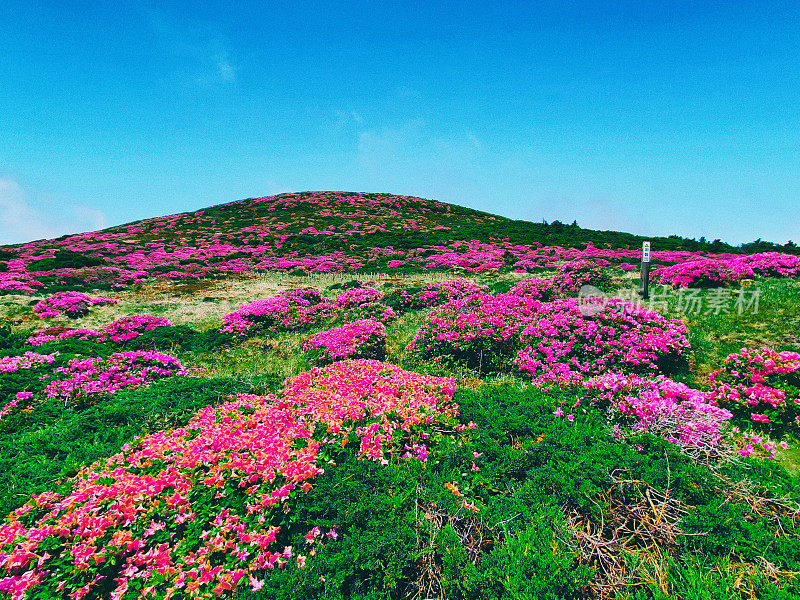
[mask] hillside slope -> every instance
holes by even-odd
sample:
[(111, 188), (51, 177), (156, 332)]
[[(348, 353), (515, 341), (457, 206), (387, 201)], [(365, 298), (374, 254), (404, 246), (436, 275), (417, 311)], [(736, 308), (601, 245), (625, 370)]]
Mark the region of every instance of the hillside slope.
[[(473, 272), (507, 269), (527, 272), (555, 259), (572, 259), (586, 256), (623, 261), (636, 259), (643, 237), (624, 233), (583, 229), (576, 225), (533, 223), (514, 220), (432, 200), (396, 195), (335, 192), (305, 192), (242, 200), (197, 211), (149, 219), (102, 230), (0, 248), (0, 292), (31, 292), (59, 287), (122, 288), (148, 277), (185, 279), (263, 271), (331, 272), (398, 269), (416, 267), (450, 269), (457, 267)], [(652, 238), (655, 260), (670, 264), (711, 252), (742, 252), (719, 241), (709, 244), (672, 236)], [(750, 250), (765, 250), (764, 243)]]

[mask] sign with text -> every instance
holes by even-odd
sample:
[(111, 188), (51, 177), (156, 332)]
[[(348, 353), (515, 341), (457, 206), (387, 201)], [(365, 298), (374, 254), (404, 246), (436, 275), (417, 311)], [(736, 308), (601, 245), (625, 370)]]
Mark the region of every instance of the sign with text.
[(643, 243), (643, 251), (642, 262), (647, 263), (651, 262), (650, 261), (650, 242), (648, 241)]

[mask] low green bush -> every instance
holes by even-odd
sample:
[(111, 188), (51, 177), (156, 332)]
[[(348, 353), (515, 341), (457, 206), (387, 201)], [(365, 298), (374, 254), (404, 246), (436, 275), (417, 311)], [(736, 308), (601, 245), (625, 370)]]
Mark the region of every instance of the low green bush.
[(30, 412), (15, 413), (6, 417), (8, 425), (0, 431), (0, 488), (6, 492), (0, 496), (0, 515), (5, 515), (25, 502), (32, 494), (55, 489), (59, 479), (74, 475), (81, 467), (119, 451), (122, 445), (140, 435), (185, 424), (198, 409), (221, 400), (234, 393), (265, 393), (277, 390), (283, 383), (277, 377), (244, 380), (226, 379), (177, 378), (155, 382), (147, 387), (121, 391), (83, 409), (65, 405), (62, 399), (51, 399), (35, 405)]
[[(681, 524), (686, 533), (674, 547), (663, 546), (667, 596), (658, 585), (639, 584), (620, 590), (620, 598), (631, 600), (672, 597), (695, 598), (750, 597), (748, 592), (767, 598), (795, 598), (800, 590), (788, 577), (777, 581), (760, 575), (759, 566), (765, 560), (783, 570), (800, 571), (799, 527), (786, 517), (758, 517), (746, 503), (726, 501), (724, 477), (733, 482), (746, 478), (766, 495), (800, 501), (800, 482), (777, 465), (763, 462), (717, 468), (718, 475), (679, 452), (676, 445), (646, 434), (622, 444), (611, 436), (602, 413), (590, 408), (571, 422), (551, 414), (564, 394), (503, 385), (478, 391), (457, 390), (462, 422), (475, 421), (477, 428), (431, 449), (427, 464), (412, 460), (382, 466), (373, 461), (357, 461), (353, 447), (339, 448), (310, 493), (297, 499), (289, 518), (293, 530), (306, 531), (315, 526), (336, 527), (340, 537), (322, 546), (303, 568), (264, 572), (264, 588), (257, 592), (239, 588), (234, 599), (294, 598), (384, 600), (426, 596), (425, 592), (452, 599), (506, 599), (519, 598), (563, 600), (592, 597), (591, 582), (602, 574), (580, 561), (564, 517), (567, 511), (577, 511), (598, 526), (609, 517), (609, 493), (628, 503), (643, 498), (640, 487), (615, 485), (615, 478), (639, 481), (684, 503), (689, 513)], [(465, 510), (446, 485), (452, 483), (481, 509), (475, 514)], [(477, 554), (468, 536), (460, 535), (470, 527), (480, 528), (484, 541)], [(630, 572), (644, 573), (650, 566), (633, 557), (621, 556)], [(305, 541), (299, 536), (283, 542), (302, 548)], [(653, 541), (641, 539), (641, 549)]]
[(174, 325), (170, 326), (160, 327), (142, 333), (135, 338), (126, 342), (125, 347), (131, 350), (164, 350), (178, 348), (184, 351), (207, 352), (225, 344), (229, 344), (231, 340), (230, 336), (220, 333), (216, 328), (203, 332), (196, 331), (185, 325)]

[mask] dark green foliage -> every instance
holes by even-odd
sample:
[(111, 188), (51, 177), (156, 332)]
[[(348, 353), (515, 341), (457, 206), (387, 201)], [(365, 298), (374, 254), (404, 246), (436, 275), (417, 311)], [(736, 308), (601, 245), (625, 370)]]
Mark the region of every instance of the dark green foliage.
[(135, 338), (126, 342), (125, 347), (130, 350), (170, 350), (178, 348), (184, 351), (207, 352), (222, 345), (230, 343), (230, 336), (221, 333), (217, 330), (213, 329), (203, 332), (196, 331), (185, 325), (159, 327), (149, 331), (145, 331)]
[(21, 332), (14, 332), (10, 324), (8, 323), (0, 323), (0, 352), (9, 349), (23, 345), (26, 335)]
[(22, 504), (33, 494), (56, 488), (58, 479), (74, 475), (83, 466), (117, 452), (123, 444), (140, 435), (185, 424), (199, 408), (219, 402), (234, 393), (265, 393), (276, 390), (283, 383), (275, 378), (249, 380), (188, 378), (180, 377), (156, 382), (147, 387), (120, 391), (115, 395), (107, 396), (90, 407), (65, 406), (63, 400), (52, 399), (36, 404), (31, 412), (14, 414), (6, 417), (11, 428), (0, 431), (0, 487), (5, 493), (0, 496), (0, 514), (4, 515)]
[[(479, 426), (458, 444), (446, 439), (432, 451), (426, 466), (412, 460), (383, 466), (371, 461), (358, 460), (351, 445), (332, 454), (337, 465), (328, 467), (307, 495), (296, 498), (288, 525), (296, 532), (284, 542), (303, 549), (301, 534), (316, 526), (338, 528), (339, 540), (325, 542), (303, 571), (293, 568), (265, 573), (265, 587), (258, 594), (241, 589), (234, 598), (397, 599), (415, 595), (421, 582), (434, 577), (442, 594), (451, 599), (573, 599), (590, 597), (587, 585), (595, 571), (578, 563), (563, 522), (563, 510), (575, 509), (600, 523), (609, 508), (602, 498), (614, 487), (611, 475), (643, 481), (656, 490), (666, 490), (693, 508), (684, 526), (687, 533), (710, 532), (706, 535), (685, 536), (669, 561), (668, 583), (675, 597), (716, 599), (738, 596), (730, 563), (744, 562), (757, 571), (759, 556), (785, 569), (798, 570), (797, 528), (786, 518), (781, 524), (786, 535), (775, 536), (775, 523), (752, 515), (747, 506), (721, 501), (721, 480), (664, 441), (647, 435), (626, 444), (615, 441), (605, 429), (603, 415), (592, 411), (578, 415), (574, 423), (551, 415), (562, 394), (499, 387), (478, 393), (461, 390), (456, 395), (463, 423), (471, 419)], [(800, 496), (796, 479), (774, 464), (754, 463), (751, 469), (729, 466), (722, 474), (735, 480), (746, 476), (772, 494)], [(477, 563), (470, 560), (466, 540), (455, 533), (470, 517), (477, 520), (489, 541)], [(766, 598), (793, 598), (792, 587), (780, 589), (765, 578), (750, 576), (750, 585)], [(620, 590), (621, 599), (667, 598), (657, 585)], [(462, 492), (482, 506), (474, 518), (443, 485), (455, 481)], [(614, 492), (631, 502), (638, 492), (633, 486)], [(446, 516), (450, 523), (437, 523), (424, 516), (433, 511)], [(481, 452), (478, 472), (470, 468), (473, 451)], [(433, 571), (422, 569), (433, 552)]]
[(56, 252), (53, 258), (47, 258), (34, 261), (28, 264), (27, 269), (30, 271), (45, 271), (68, 268), (79, 268), (103, 265), (107, 262), (104, 258), (91, 256), (84, 253), (76, 252), (64, 248), (60, 248)]

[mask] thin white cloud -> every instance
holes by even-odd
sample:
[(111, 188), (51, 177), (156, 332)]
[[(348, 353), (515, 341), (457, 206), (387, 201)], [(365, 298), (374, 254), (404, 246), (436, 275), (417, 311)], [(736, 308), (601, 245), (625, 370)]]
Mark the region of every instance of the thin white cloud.
[(184, 75), (204, 88), (218, 85), (235, 83), (238, 69), (232, 58), (228, 45), (216, 27), (212, 24), (196, 22), (175, 18), (164, 10), (145, 5), (142, 10), (158, 45), (162, 48), (164, 52), (177, 60)]
[(40, 239), (52, 238), (67, 234), (104, 228), (107, 222), (105, 214), (100, 210), (84, 206), (57, 203), (38, 197), (39, 195), (24, 189), (15, 180), (8, 178), (0, 178), (0, 245), (19, 243)]
[(9, 179), (0, 179), (0, 244), (8, 244), (49, 237), (56, 237), (55, 231), (43, 222), (42, 216), (29, 206), (24, 197), (23, 191), (17, 182)]
[(381, 126), (360, 131), (358, 135), (358, 163), (361, 168), (374, 174), (387, 174), (401, 172), (407, 176), (418, 170), (433, 177), (459, 172), (462, 176), (473, 171), (479, 159), (482, 144), (473, 132), (467, 130), (459, 132), (434, 133), (423, 119), (411, 119), (396, 127)]
[(215, 56), (216, 72), (219, 78), (224, 81), (231, 82), (235, 81), (236, 75), (236, 69), (231, 65), (227, 50), (219, 53)]

